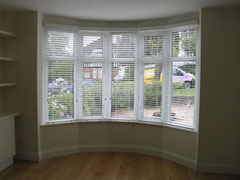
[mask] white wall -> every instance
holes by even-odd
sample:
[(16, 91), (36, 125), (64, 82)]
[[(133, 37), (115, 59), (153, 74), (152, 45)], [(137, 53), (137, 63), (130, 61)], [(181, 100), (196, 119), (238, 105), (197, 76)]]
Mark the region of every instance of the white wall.
[[(70, 124), (56, 125), (42, 126), (40, 130), (41, 136), (41, 149), (43, 158), (84, 151), (124, 151), (137, 152), (161, 156), (174, 160), (191, 167), (195, 166), (197, 146), (197, 133), (165, 127), (134, 123), (117, 123), (111, 122), (107, 123), (101, 122), (95, 123), (82, 123)], [(140, 27), (165, 26), (171, 24), (182, 23), (188, 21), (198, 21), (198, 13), (195, 13), (187, 15), (149, 21), (114, 22), (100, 21), (91, 21), (79, 20), (68, 18), (52, 16), (43, 16), (43, 22), (84, 27), (116, 28), (121, 27), (133, 28)]]
[[(196, 159), (198, 160), (198, 170), (202, 171), (229, 172), (238, 170), (240, 160), (239, 131), (239, 92), (238, 81), (239, 63), (238, 59), (239, 45), (240, 40), (239, 35), (240, 30), (239, 19), (239, 9), (203, 9), (201, 13), (201, 35), (202, 47), (201, 54), (202, 58), (201, 67), (201, 99), (199, 133), (199, 142), (197, 148), (197, 134), (190, 132), (165, 127), (148, 125), (123, 123), (84, 123), (44, 126), (40, 128), (41, 136), (38, 135), (37, 108), (37, 56), (38, 58), (37, 49), (39, 46), (37, 37), (41, 38), (37, 31), (39, 27), (38, 16), (36, 12), (28, 12), (16, 17), (14, 22), (18, 27), (16, 32), (19, 36), (17, 47), (20, 61), (17, 67), (18, 69), (17, 73), (19, 86), (18, 93), (18, 97), (13, 97), (9, 100), (18, 102), (14, 107), (10, 102), (8, 108), (19, 110), (22, 114), (21, 118), (17, 122), (17, 152), (27, 159), (34, 159), (41, 150), (45, 157), (89, 150), (135, 151), (145, 153), (149, 152), (152, 154), (164, 156), (168, 158), (175, 157), (179, 162), (191, 166)], [(107, 25), (116, 27), (121, 26), (113, 23), (101, 22), (89, 22), (66, 18), (52, 17), (45, 17), (45, 22), (73, 25), (87, 25), (91, 26), (96, 25), (103, 26)], [(139, 22), (132, 22), (119, 23), (130, 27), (143, 24), (151, 26), (157, 22), (161, 25), (162, 24), (182, 22), (195, 19), (195, 15), (190, 16), (170, 19)], [(41, 142), (41, 149), (39, 149), (39, 142)]]
[(16, 118), (16, 144), (17, 158), (31, 160), (38, 160), (39, 147), (38, 142), (38, 131), (37, 108), (37, 51), (38, 53), (37, 44), (37, 34), (38, 12), (5, 12), (4, 16), (6, 20), (7, 27), (11, 27), (11, 32), (13, 32), (18, 36), (12, 39), (5, 42), (4, 46), (7, 46), (5, 53), (17, 58), (17, 62), (5, 64), (4, 69), (4, 79), (7, 81), (12, 81), (17, 83), (17, 86), (13, 87), (5, 88), (3, 90), (4, 95), (3, 100), (4, 105), (3, 112), (19, 112), (20, 116)]
[(198, 150), (198, 170), (203, 171), (227, 173), (236, 172), (240, 173), (240, 123), (239, 112), (240, 88), (239, 84), (240, 60), (239, 56), (240, 48), (240, 8), (229, 8), (227, 9), (202, 9), (201, 14), (201, 86), (199, 135)]
[(43, 154), (43, 158), (56, 156), (70, 153), (90, 151), (111, 151), (136, 152), (155, 155), (165, 157), (183, 164), (187, 166), (194, 167), (196, 158), (196, 149), (197, 133), (174, 129), (165, 127), (149, 125), (133, 123), (122, 123), (106, 122), (108, 123), (101, 122), (89, 123), (82, 123), (58, 125), (42, 126), (41, 129), (41, 149)]

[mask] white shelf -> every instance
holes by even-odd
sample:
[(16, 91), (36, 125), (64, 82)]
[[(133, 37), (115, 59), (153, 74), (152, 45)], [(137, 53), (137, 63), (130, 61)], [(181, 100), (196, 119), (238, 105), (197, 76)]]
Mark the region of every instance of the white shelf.
[(17, 60), (14, 58), (4, 57), (0, 57), (0, 61), (4, 61), (15, 62)]
[(0, 83), (0, 87), (4, 87), (15, 86), (17, 84), (15, 83)]
[(0, 113), (0, 120), (3, 120), (9, 118), (14, 117), (19, 115), (19, 113), (14, 113), (6, 112), (4, 113)]
[(16, 37), (16, 35), (10, 32), (6, 31), (0, 29), (0, 37)]

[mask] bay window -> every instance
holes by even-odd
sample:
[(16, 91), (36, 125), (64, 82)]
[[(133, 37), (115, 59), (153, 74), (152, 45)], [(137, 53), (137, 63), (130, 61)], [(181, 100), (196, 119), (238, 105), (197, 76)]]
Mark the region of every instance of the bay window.
[(193, 129), (196, 127), (196, 118), (198, 82), (198, 36), (197, 26), (192, 25), (178, 28), (141, 31), (130, 31), (114, 32), (105, 30), (103, 31), (88, 31), (77, 28), (50, 26), (45, 29), (44, 83), (44, 111), (46, 123), (53, 123), (61, 121), (125, 121), (161, 124), (176, 126)]

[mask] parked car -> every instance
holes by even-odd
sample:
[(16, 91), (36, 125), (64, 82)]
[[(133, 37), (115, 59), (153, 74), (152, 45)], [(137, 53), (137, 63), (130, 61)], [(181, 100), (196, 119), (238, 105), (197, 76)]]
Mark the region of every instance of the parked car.
[[(72, 84), (70, 85), (69, 85), (66, 87), (65, 87), (63, 91), (67, 93), (73, 93), (74, 91), (74, 85)], [(93, 80), (89, 79), (91, 80), (83, 80), (83, 87), (91, 87), (93, 83)]]
[(83, 87), (91, 87), (93, 84), (93, 80), (89, 79), (90, 80), (83, 80)]
[[(172, 75), (173, 74), (172, 78), (172, 82), (175, 83), (179, 83), (183, 86), (188, 89), (190, 88), (194, 88), (195, 86), (195, 76), (193, 74), (189, 73), (186, 72), (179, 68), (175, 67), (173, 69)], [(155, 74), (155, 70), (156, 69), (152, 68), (144, 71), (144, 84), (151, 84), (154, 79)], [(159, 81), (162, 82), (162, 72)]]
[(118, 75), (114, 77), (114, 80), (119, 81), (117, 80), (122, 80), (126, 77), (125, 76), (124, 74), (118, 74)]
[(60, 86), (53, 82), (54, 83), (49, 83), (48, 86), (48, 93), (49, 95), (58, 94), (61, 90), (61, 86)]
[(64, 92), (71, 93), (73, 93), (74, 89), (74, 85), (72, 84), (64, 88)]
[(185, 88), (189, 89), (190, 88), (194, 88), (195, 86), (195, 77), (194, 75), (190, 73), (186, 73), (186, 72), (179, 68), (173, 68), (173, 72), (172, 81), (173, 83), (177, 82), (182, 84)]

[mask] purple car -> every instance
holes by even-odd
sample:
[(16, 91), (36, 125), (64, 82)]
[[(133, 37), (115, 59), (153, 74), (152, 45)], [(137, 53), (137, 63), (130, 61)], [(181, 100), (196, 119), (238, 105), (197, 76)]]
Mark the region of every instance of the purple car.
[(175, 84), (175, 82), (180, 83), (180, 84), (185, 86), (187, 89), (192, 88), (194, 88), (195, 84), (195, 77), (194, 75), (190, 73), (186, 73), (186, 72), (179, 68), (175, 68), (177, 67), (173, 68), (173, 73), (172, 71), (173, 77), (172, 75), (172, 80)]

